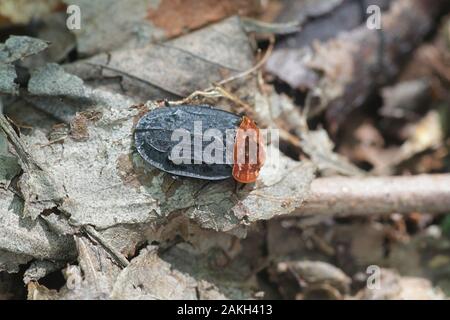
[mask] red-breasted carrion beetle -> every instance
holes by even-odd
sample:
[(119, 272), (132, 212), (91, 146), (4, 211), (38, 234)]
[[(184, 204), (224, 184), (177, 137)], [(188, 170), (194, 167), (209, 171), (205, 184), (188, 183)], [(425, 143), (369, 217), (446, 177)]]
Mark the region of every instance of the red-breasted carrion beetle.
[(252, 120), (245, 116), (241, 116), (206, 105), (178, 105), (158, 108), (149, 112), (140, 119), (135, 129), (135, 144), (138, 151), (145, 161), (156, 168), (174, 175), (210, 180), (220, 180), (232, 177), (239, 182), (246, 183), (254, 182), (257, 178), (265, 159), (264, 143), (258, 128)]

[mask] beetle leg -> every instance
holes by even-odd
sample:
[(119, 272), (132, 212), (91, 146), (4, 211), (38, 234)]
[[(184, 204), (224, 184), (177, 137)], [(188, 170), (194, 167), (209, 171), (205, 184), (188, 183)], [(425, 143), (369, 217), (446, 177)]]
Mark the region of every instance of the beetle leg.
[(232, 179), (234, 180), (234, 192), (232, 192), (236, 195), (238, 194), (238, 190), (239, 186), (240, 183), (236, 180)]
[(236, 194), (236, 196), (239, 192), (240, 191), (244, 189), (246, 185), (245, 183), (242, 183), (234, 179), (233, 179), (235, 184), (234, 187), (234, 194)]

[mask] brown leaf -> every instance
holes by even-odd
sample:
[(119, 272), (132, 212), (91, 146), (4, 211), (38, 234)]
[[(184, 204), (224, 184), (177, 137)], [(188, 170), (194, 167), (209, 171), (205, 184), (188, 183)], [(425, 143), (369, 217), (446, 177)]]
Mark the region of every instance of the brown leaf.
[(221, 1), (209, 0), (162, 0), (156, 8), (149, 7), (147, 18), (157, 27), (165, 31), (165, 36), (170, 37), (176, 36), (191, 30), (196, 29), (206, 24), (218, 21), (229, 16), (237, 14), (244, 15), (249, 15), (257, 13), (260, 8), (260, 2), (255, 0), (225, 0)]

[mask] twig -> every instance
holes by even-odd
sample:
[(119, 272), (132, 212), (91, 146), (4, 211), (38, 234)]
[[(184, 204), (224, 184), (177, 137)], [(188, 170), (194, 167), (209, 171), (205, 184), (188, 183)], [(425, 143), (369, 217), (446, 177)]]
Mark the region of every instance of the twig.
[(223, 96), (213, 88), (214, 89), (208, 89), (204, 91), (199, 90), (195, 91), (192, 93), (187, 97), (181, 100), (175, 101), (170, 101), (170, 105), (180, 105), (189, 103), (197, 97), (214, 98), (220, 98)]
[(402, 176), (394, 177), (337, 177), (319, 178), (312, 182), (310, 194), (300, 208), (290, 215), (284, 217), (311, 215), (348, 216), (355, 215), (359, 216), (379, 214), (422, 212), (437, 214), (444, 213), (450, 213), (450, 174)]
[(29, 171), (37, 168), (37, 169), (41, 170), (40, 166), (35, 162), (31, 156), (27, 151), (25, 146), (6, 118), (3, 114), (0, 114), (0, 129), (3, 130), (6, 135), (10, 140), (17, 153), (18, 156), (23, 166), (25, 166), (24, 170)]
[(221, 86), (229, 82), (242, 78), (255, 72), (263, 66), (266, 62), (270, 56), (273, 51), (273, 50), (275, 43), (275, 38), (273, 35), (269, 37), (269, 45), (264, 55), (258, 63), (256, 64), (251, 68), (247, 70), (230, 77), (217, 82), (217, 85)]
[(242, 23), (246, 32), (253, 32), (259, 34), (272, 34), (283, 35), (287, 34), (294, 33), (301, 31), (301, 25), (300, 21), (293, 21), (282, 23), (270, 23), (246, 17), (242, 17), (241, 20)]
[(83, 227), (83, 228), (87, 234), (102, 245), (107, 252), (113, 257), (115, 261), (119, 263), (120, 266), (124, 268), (129, 265), (129, 261), (117, 250), (111, 245), (99, 234), (95, 228), (89, 225), (87, 225)]
[[(208, 98), (216, 98), (225, 97), (229, 99), (234, 101), (242, 106), (235, 97), (223, 89), (222, 86), (225, 84), (247, 76), (255, 72), (262, 67), (270, 56), (273, 50), (275, 42), (275, 37), (272, 35), (269, 39), (270, 43), (264, 55), (260, 61), (251, 68), (228, 78), (222, 80), (216, 83), (212, 86), (202, 90), (195, 91), (185, 98), (181, 100), (177, 101), (171, 101), (170, 103), (173, 105), (178, 105), (187, 103), (191, 101), (195, 98), (200, 96)], [(245, 103), (243, 106), (246, 107)]]

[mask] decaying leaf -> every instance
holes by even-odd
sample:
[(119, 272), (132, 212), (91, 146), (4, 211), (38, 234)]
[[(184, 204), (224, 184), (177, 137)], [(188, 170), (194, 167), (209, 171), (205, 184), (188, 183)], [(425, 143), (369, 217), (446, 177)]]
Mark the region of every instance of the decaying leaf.
[(4, 116), (0, 113), (0, 128), (10, 140), (16, 152), (21, 167), (24, 172), (21, 177), (18, 183), (24, 200), (24, 208), (23, 213), (24, 217), (30, 217), (33, 219), (37, 218), (45, 209), (51, 209), (56, 206), (61, 200), (64, 193), (60, 184), (57, 184), (52, 175), (44, 170), (29, 153), (23, 141), (18, 136), (12, 127)]
[[(78, 5), (83, 14), (82, 29), (73, 31), (77, 37), (78, 51), (81, 55), (91, 55), (102, 52), (107, 52), (115, 49), (143, 47), (153, 42), (159, 42), (168, 38), (180, 35), (191, 30), (195, 30), (209, 23), (217, 22), (226, 17), (239, 13), (244, 15), (258, 12), (260, 6), (257, 0), (246, 1), (224, 0), (219, 2), (212, 0), (177, 1), (133, 0), (126, 3), (119, 0), (100, 0), (95, 2), (83, 0), (72, 1), (66, 0), (65, 3), (69, 5)], [(210, 49), (219, 44), (218, 42), (211, 42)], [(115, 16), (115, 22), (111, 24), (111, 16)]]
[(44, 41), (39, 39), (26, 36), (10, 36), (4, 43), (0, 44), (0, 63), (11, 63), (15, 61), (20, 60), (31, 55), (37, 54), (48, 47), (48, 43)]
[(261, 9), (261, 2), (256, 0), (245, 1), (239, 0), (225, 0), (218, 2), (214, 0), (193, 0), (177, 1), (163, 0), (155, 6), (148, 9), (147, 18), (152, 24), (164, 31), (165, 36), (170, 37), (176, 36), (190, 30), (194, 30), (206, 24), (219, 21), (231, 15), (237, 14), (244, 15), (255, 14)]
[(74, 244), (71, 237), (59, 235), (50, 230), (47, 224), (41, 219), (32, 220), (29, 218), (23, 218), (22, 213), (24, 206), (23, 201), (13, 193), (0, 188), (0, 227), (0, 252), (2, 252), (0, 262), (0, 269), (10, 271), (18, 272), (18, 265), (25, 263), (33, 259), (44, 259), (56, 261), (67, 261), (75, 257)]
[(28, 90), (32, 95), (47, 96), (63, 96), (72, 98), (89, 99), (89, 92), (87, 92), (87, 88), (83, 85), (83, 81), (79, 78), (73, 75), (66, 73), (60, 65), (54, 63), (50, 63), (34, 71), (31, 75), (28, 85)]
[(10, 36), (4, 43), (0, 43), (0, 93), (13, 94), (18, 94), (18, 84), (14, 82), (17, 76), (15, 68), (12, 63), (34, 54), (38, 53), (47, 48), (48, 44), (42, 40), (25, 36)]
[(258, 115), (268, 118), (264, 119), (269, 123), (274, 122), (280, 127), (295, 132), (298, 137), (298, 144), (302, 151), (307, 154), (311, 161), (315, 164), (322, 174), (326, 175), (335, 173), (345, 175), (362, 175), (364, 172), (351, 163), (343, 156), (334, 151), (334, 144), (329, 137), (327, 131), (323, 129), (311, 130), (308, 127), (305, 115), (301, 113), (299, 108), (294, 105), (291, 99), (284, 95), (280, 95), (273, 93), (269, 96), (266, 110), (263, 110), (261, 101), (259, 101), (257, 109)]
[(105, 54), (100, 54), (89, 59), (66, 66), (66, 70), (84, 79), (104, 77), (120, 77), (120, 86), (118, 90), (125, 90), (125, 93), (140, 97), (145, 100), (166, 98), (171, 99), (187, 96), (196, 90), (208, 88), (213, 83), (227, 77), (249, 69), (253, 66), (253, 55), (248, 38), (237, 16), (228, 19), (170, 41), (133, 49), (125, 49)]
[(18, 175), (21, 169), (18, 161), (17, 157), (9, 152), (9, 144), (5, 134), (0, 130), (0, 188), (4, 188), (7, 189), (12, 178)]
[[(9, 133), (15, 140), (24, 170), (18, 187), (26, 199), (25, 211), (34, 218), (44, 219), (54, 231), (64, 234), (72, 234), (70, 226), (63, 226), (64, 222), (51, 219), (54, 215), (37, 218), (46, 209), (57, 208), (70, 216), (70, 225), (92, 225), (101, 230), (123, 225), (135, 225), (136, 230), (148, 224), (161, 224), (172, 213), (183, 213), (203, 227), (223, 231), (237, 230), (253, 221), (270, 218), (274, 215), (289, 213), (301, 204), (314, 174), (314, 168), (308, 163), (297, 163), (281, 155), (276, 148), (272, 148), (272, 155), (281, 161), (266, 166), (261, 175), (261, 181), (256, 189), (251, 188), (234, 193), (234, 184), (230, 181), (218, 183), (173, 179), (168, 175), (146, 165), (133, 148), (132, 143), (133, 127), (143, 111), (133, 107), (132, 103), (122, 96), (109, 94), (101, 90), (90, 90), (79, 78), (67, 74), (56, 64), (48, 64), (32, 73), (28, 88), (33, 95), (26, 98), (49, 113), (55, 110), (58, 117), (69, 120), (75, 110), (70, 107), (76, 98), (81, 98), (84, 110), (94, 107), (94, 111), (80, 113), (71, 119), (71, 134), (58, 144), (53, 144), (44, 131), (36, 127), (31, 136), (23, 136), (24, 143), (9, 129)], [(197, 63), (207, 68), (229, 64), (238, 71), (251, 65), (251, 51), (246, 52), (243, 60), (230, 59), (231, 55), (212, 55), (207, 51), (198, 51)], [(232, 19), (216, 27), (223, 32), (238, 27), (238, 19)], [(194, 39), (222, 36), (212, 28), (213, 31), (195, 35)], [(60, 110), (49, 108), (62, 98), (69, 103), (65, 109)], [(139, 240), (128, 239), (122, 245), (133, 248)], [(202, 60), (205, 53), (211, 59), (223, 59), (216, 63)], [(186, 48), (191, 40), (180, 37), (181, 45)], [(41, 271), (31, 272), (27, 279), (38, 278)], [(65, 196), (53, 188), (53, 184), (63, 187)], [(197, 76), (195, 70), (186, 70), (188, 78)], [(173, 84), (186, 92), (191, 89), (183, 88), (183, 83)], [(294, 180), (285, 178), (288, 173), (298, 177)], [(93, 122), (88, 114), (98, 114)], [(245, 37), (237, 45), (245, 41), (245, 47), (249, 48)], [(196, 52), (196, 46), (191, 51)]]
[[(78, 0), (74, 1), (65, 0), (66, 5), (77, 5), (80, 9), (82, 16), (81, 20), (82, 28), (73, 30), (77, 40), (77, 49), (80, 54), (85, 56), (101, 52), (109, 51), (126, 45), (131, 46), (146, 44), (154, 38), (161, 38), (163, 32), (154, 27), (146, 19), (147, 11), (151, 6), (156, 6), (158, 1), (148, 0), (133, 0), (128, 2), (104, 0), (94, 1)], [(111, 23), (111, 17), (114, 17), (114, 23)]]
[[(67, 283), (59, 290), (49, 290), (44, 286), (32, 281), (28, 283), (28, 298), (33, 300), (52, 299), (175, 299), (189, 299), (193, 300), (208, 298), (225, 299), (229, 293), (232, 297), (243, 297), (247, 294), (238, 287), (243, 286), (238, 282), (234, 283), (235, 288), (230, 287), (230, 280), (220, 285), (224, 289), (220, 289), (214, 284), (200, 277), (204, 276), (198, 268), (208, 269), (208, 265), (204, 265), (205, 261), (199, 262), (195, 255), (186, 250), (176, 251), (172, 254), (165, 254), (166, 258), (161, 258), (155, 246), (142, 249), (139, 255), (133, 259), (125, 269), (121, 270), (109, 259), (102, 248), (83, 238), (76, 237), (79, 266), (69, 265), (63, 271)], [(181, 259), (185, 262), (183, 266), (179, 265), (177, 259)], [(227, 294), (223, 294), (222, 290), (226, 290)]]
[(25, 254), (20, 254), (14, 253), (4, 250), (0, 250), (0, 272), (15, 273), (19, 272), (20, 270), (20, 266), (32, 260), (32, 257)]
[(23, 276), (23, 283), (27, 284), (32, 281), (37, 281), (42, 278), (51, 273), (59, 270), (66, 265), (62, 262), (56, 262), (48, 260), (37, 260), (32, 262), (28, 269), (25, 272)]
[(18, 90), (18, 85), (13, 81), (16, 79), (17, 75), (15, 69), (15, 67), (11, 64), (4, 64), (0, 63), (0, 92), (6, 94), (17, 94)]
[(303, 151), (310, 156), (312, 161), (316, 164), (321, 171), (326, 174), (332, 172), (347, 175), (363, 175), (364, 172), (351, 163), (344, 157), (334, 152), (334, 145), (327, 132), (323, 129), (312, 131), (305, 131), (301, 133), (302, 138), (301, 143)]
[(158, 256), (155, 250), (144, 249), (132, 262), (127, 268), (120, 273), (112, 291), (112, 298), (117, 299), (148, 299), (152, 300), (156, 299), (160, 300), (169, 299), (183, 299), (192, 300), (197, 299), (196, 289), (197, 285), (195, 279), (172, 268), (170, 264), (162, 260)]
[(78, 251), (78, 259), (79, 265), (70, 265), (64, 270), (63, 274), (66, 279), (66, 283), (59, 291), (55, 290), (50, 290), (36, 282), (28, 282), (28, 299), (33, 300), (73, 299), (108, 299), (115, 280), (120, 271), (119, 267), (112, 262), (102, 247), (92, 244), (88, 239), (75, 237), (76, 244)]
[(325, 291), (332, 295), (338, 299), (342, 297), (340, 296), (349, 292), (351, 280), (343, 271), (330, 264), (319, 261), (290, 261), (286, 262), (281, 262), (277, 264), (277, 273), (292, 273), (294, 276), (308, 292), (305, 294), (313, 295), (312, 291)]

